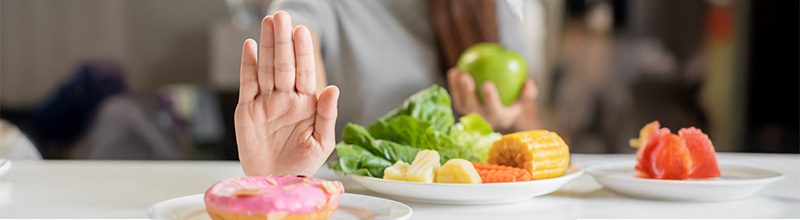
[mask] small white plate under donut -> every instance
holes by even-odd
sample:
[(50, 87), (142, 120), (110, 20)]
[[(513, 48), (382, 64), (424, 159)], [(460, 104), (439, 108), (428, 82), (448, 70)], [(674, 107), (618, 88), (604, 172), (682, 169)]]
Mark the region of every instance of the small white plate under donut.
[[(345, 193), (340, 199), (338, 208), (329, 219), (338, 220), (361, 219), (388, 220), (405, 220), (411, 217), (412, 211), (410, 207), (402, 203), (387, 199), (355, 194)], [(151, 219), (170, 220), (208, 220), (210, 218), (206, 212), (202, 193), (195, 195), (186, 196), (171, 199), (157, 203), (148, 210), (148, 214)]]

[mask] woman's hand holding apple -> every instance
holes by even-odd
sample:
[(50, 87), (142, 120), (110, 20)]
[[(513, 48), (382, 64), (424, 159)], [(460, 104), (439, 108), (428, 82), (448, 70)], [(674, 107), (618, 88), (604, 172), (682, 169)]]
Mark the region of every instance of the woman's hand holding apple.
[(498, 130), (529, 130), (539, 127), (538, 114), (535, 102), (537, 92), (535, 86), (531, 80), (527, 79), (528, 73), (525, 61), (519, 53), (505, 48), (498, 44), (492, 43), (479, 43), (465, 50), (458, 61), (457, 68), (453, 68), (448, 71), (447, 79), (456, 110), (460, 113), (465, 114), (475, 112), (481, 115)]
[(522, 90), (517, 100), (510, 105), (507, 106), (502, 103), (500, 96), (494, 83), (487, 80), (481, 86), (481, 96), (483, 103), (482, 105), (477, 94), (476, 83), (470, 74), (460, 72), (457, 68), (452, 68), (448, 71), (447, 80), (455, 109), (459, 114), (477, 113), (486, 119), (496, 130), (529, 130), (539, 128), (538, 109), (535, 101), (537, 94), (536, 88), (532, 80), (525, 80)]

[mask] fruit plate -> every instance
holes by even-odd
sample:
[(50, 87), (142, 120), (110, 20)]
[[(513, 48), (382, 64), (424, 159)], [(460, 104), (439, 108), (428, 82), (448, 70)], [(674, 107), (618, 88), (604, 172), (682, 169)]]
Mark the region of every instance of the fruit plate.
[(782, 178), (783, 174), (775, 171), (734, 163), (720, 163), (721, 177), (716, 179), (694, 180), (664, 180), (648, 179), (635, 177), (635, 162), (616, 162), (594, 165), (587, 168), (587, 173), (593, 177), (596, 181), (610, 191), (623, 195), (636, 198), (663, 200), (692, 201), (707, 201), (705, 202), (740, 200), (748, 197), (760, 190), (767, 185)]
[[(391, 200), (356, 194), (345, 193), (340, 200), (340, 205), (329, 219), (335, 220), (340, 219), (364, 219), (387, 220), (402, 220), (409, 219), (412, 214), (411, 208), (404, 204)], [(148, 214), (151, 219), (166, 220), (206, 220), (210, 219), (206, 212), (202, 194), (193, 195), (175, 198), (160, 202), (154, 205), (148, 210)]]
[(568, 169), (566, 174), (560, 177), (554, 178), (521, 182), (499, 183), (475, 184), (422, 183), (388, 180), (370, 177), (350, 175), (351, 179), (362, 185), (367, 189), (375, 192), (384, 194), (401, 200), (417, 202), (460, 205), (491, 204), (516, 202), (530, 199), (537, 196), (548, 194), (557, 190), (582, 174), (584, 170), (579, 166), (574, 165)]

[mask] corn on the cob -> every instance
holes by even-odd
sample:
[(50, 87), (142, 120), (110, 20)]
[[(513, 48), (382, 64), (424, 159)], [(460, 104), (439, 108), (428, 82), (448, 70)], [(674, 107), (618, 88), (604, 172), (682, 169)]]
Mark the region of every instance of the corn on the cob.
[(402, 161), (398, 161), (392, 166), (388, 167), (384, 170), (384, 174), (383, 178), (386, 179), (392, 180), (405, 181), (407, 172), (410, 166), (409, 164)]
[(431, 150), (423, 150), (418, 152), (414, 160), (408, 170), (406, 174), (406, 181), (416, 182), (431, 183), (435, 181), (436, 176), (436, 172), (440, 166), (440, 157), (437, 151)]
[(492, 164), (510, 166), (524, 169), (531, 173), (531, 179), (542, 179), (558, 177), (566, 173), (569, 163), (569, 149), (565, 142), (554, 132), (543, 130), (533, 130), (504, 135), (501, 139), (493, 143), (492, 147), (489, 152), (488, 162)]

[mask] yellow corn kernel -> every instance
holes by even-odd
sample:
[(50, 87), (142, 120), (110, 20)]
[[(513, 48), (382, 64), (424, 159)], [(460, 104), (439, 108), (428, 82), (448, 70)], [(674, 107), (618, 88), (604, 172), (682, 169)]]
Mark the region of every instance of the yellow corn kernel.
[(530, 172), (533, 179), (544, 179), (558, 177), (565, 174), (569, 166), (569, 149), (565, 142), (554, 132), (543, 130), (532, 130), (505, 135), (499, 140), (494, 142), (489, 152), (488, 161), (491, 164), (510, 166), (524, 169)]

